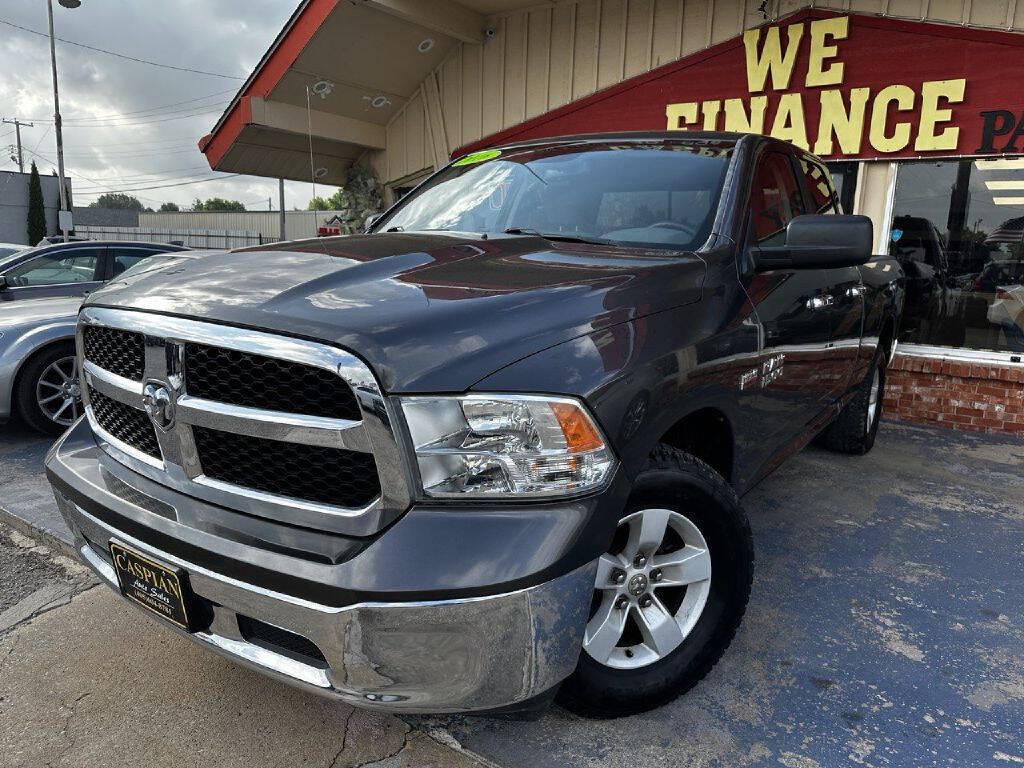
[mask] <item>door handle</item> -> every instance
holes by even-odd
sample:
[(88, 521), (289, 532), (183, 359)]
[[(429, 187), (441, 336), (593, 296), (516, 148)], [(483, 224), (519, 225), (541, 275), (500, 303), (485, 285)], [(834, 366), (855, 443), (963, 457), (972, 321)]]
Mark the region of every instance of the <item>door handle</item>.
[(806, 302), (806, 307), (809, 309), (821, 309), (834, 305), (834, 297), (831, 295), (823, 295), (810, 298)]

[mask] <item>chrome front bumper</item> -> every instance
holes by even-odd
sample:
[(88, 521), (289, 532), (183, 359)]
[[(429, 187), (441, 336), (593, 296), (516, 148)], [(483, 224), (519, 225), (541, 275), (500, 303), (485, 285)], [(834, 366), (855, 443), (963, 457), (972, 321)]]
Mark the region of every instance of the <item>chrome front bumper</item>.
[[(538, 586), (493, 596), (409, 603), (366, 602), (340, 608), (323, 606), (232, 579), (165, 553), (108, 526), (54, 489), (59, 508), (75, 537), (75, 545), (83, 561), (107, 584), (117, 590), (116, 575), (101, 550), (112, 537), (147, 555), (187, 571), (193, 592), (213, 605), (213, 619), (207, 629), (186, 636), (236, 661), (311, 692), (336, 697), (358, 706), (413, 713), (464, 712), (504, 708), (534, 698), (553, 688), (572, 672), (578, 660), (596, 571), (596, 561)], [(327, 664), (309, 663), (244, 639), (239, 626), (239, 615), (290, 631), (314, 643), (322, 652)]]

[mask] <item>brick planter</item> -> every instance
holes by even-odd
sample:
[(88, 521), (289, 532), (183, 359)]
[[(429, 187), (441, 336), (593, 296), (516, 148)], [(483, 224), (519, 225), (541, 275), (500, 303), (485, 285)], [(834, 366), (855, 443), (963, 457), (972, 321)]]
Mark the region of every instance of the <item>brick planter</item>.
[(1024, 365), (976, 363), (898, 353), (888, 371), (884, 408), (888, 414), (919, 423), (948, 426), (963, 430), (992, 432), (1015, 433), (1024, 438)]

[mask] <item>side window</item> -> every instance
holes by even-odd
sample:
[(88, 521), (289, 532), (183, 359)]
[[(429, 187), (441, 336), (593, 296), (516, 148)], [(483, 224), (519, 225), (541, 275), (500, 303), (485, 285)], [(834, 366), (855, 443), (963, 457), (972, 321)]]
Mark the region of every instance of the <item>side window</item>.
[(18, 287), (41, 286), (91, 282), (97, 279), (97, 268), (101, 261), (102, 249), (88, 248), (78, 248), (67, 250), (59, 250), (40, 255), (12, 269), (5, 274), (9, 285)]
[(110, 249), (112, 260), (112, 277), (117, 277), (129, 268), (135, 265), (154, 254), (156, 250), (146, 249), (120, 247)]
[(837, 214), (836, 197), (829, 172), (822, 165), (805, 158), (800, 158), (799, 164), (804, 180), (809, 198), (806, 213)]
[(767, 152), (760, 160), (754, 176), (750, 200), (751, 230), (750, 241), (758, 246), (779, 246), (785, 243), (786, 226), (803, 208), (798, 185), (788, 156), (778, 152)]

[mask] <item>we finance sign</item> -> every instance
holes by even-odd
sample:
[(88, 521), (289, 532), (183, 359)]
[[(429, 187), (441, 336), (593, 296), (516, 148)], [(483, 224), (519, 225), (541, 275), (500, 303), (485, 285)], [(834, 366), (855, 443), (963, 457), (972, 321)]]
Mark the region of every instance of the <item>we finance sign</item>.
[(483, 143), (579, 133), (621, 130), (720, 130), (764, 133), (786, 140), (827, 158), (889, 158), (1024, 153), (1024, 35), (812, 10), (749, 31), (738, 37), (626, 81), (486, 139)]

